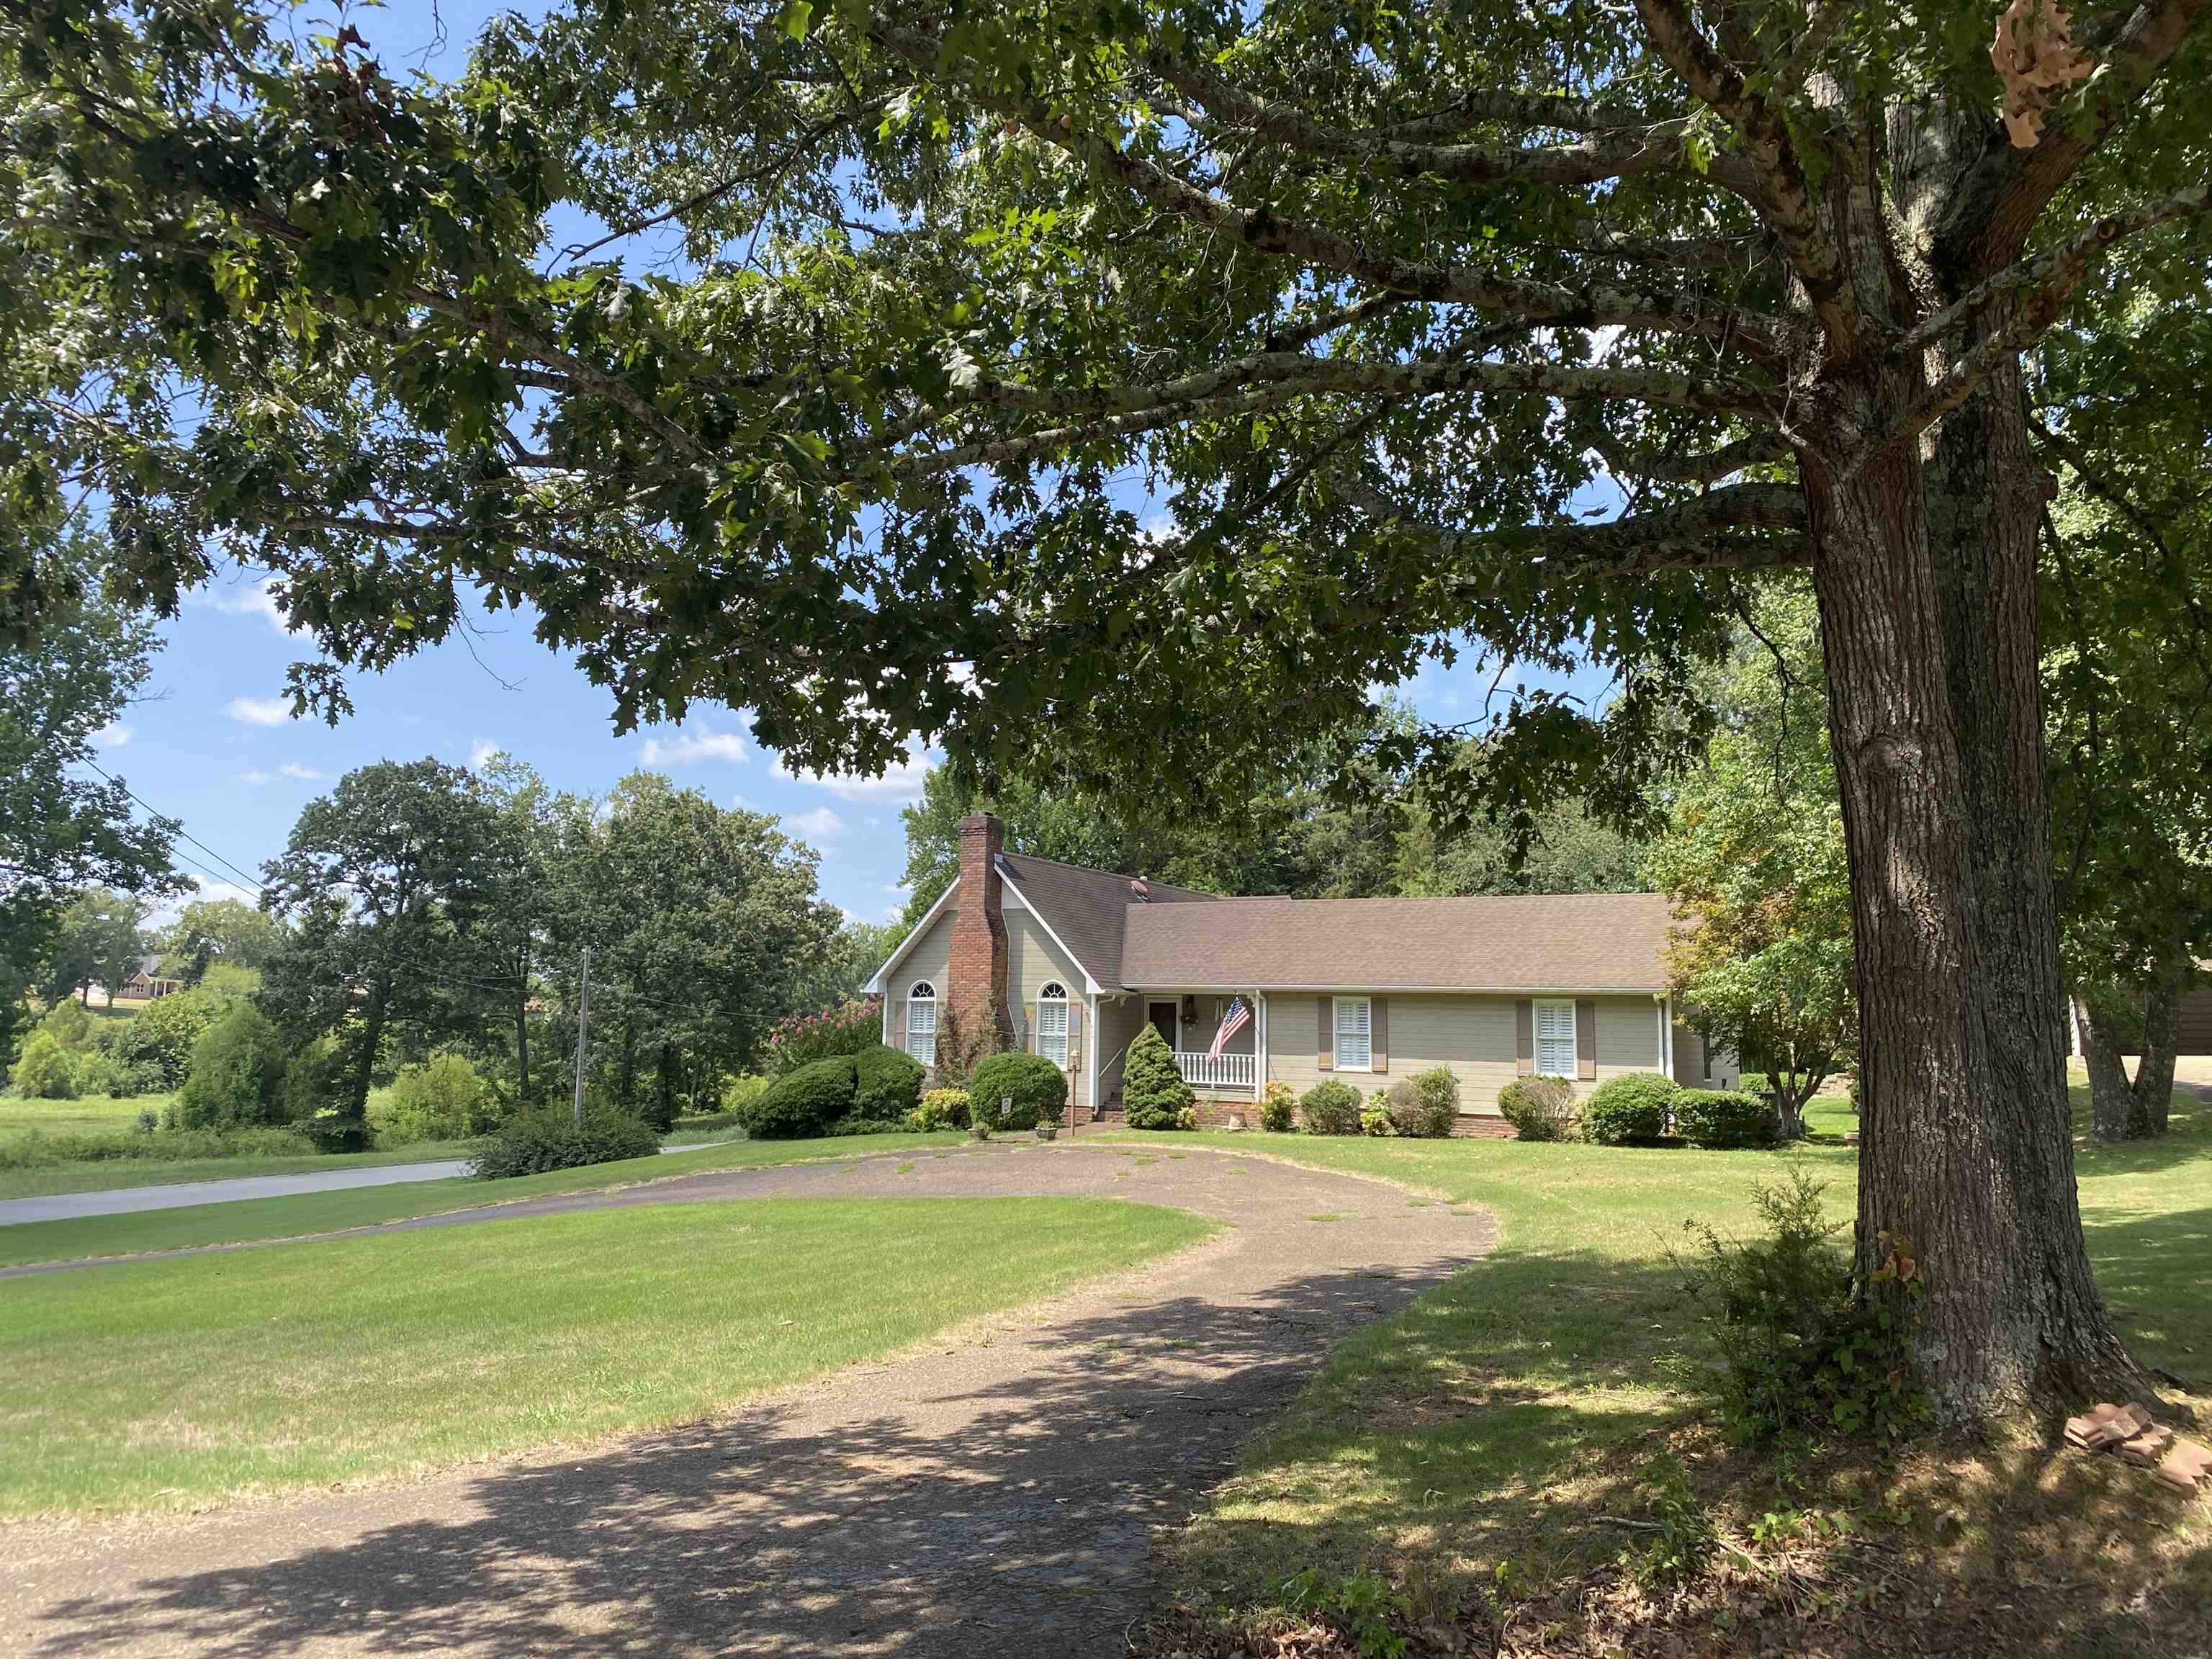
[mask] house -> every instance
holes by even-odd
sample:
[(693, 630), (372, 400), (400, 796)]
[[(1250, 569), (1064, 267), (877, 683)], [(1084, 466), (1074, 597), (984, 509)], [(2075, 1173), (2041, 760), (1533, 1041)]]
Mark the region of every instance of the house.
[[(1734, 1087), (1736, 1067), (1724, 1054), (1709, 1058), (1668, 995), (1663, 958), (1671, 921), (1667, 899), (1656, 894), (1354, 899), (1230, 898), (1007, 852), (1000, 820), (982, 814), (961, 823), (959, 877), (876, 974), (868, 988), (883, 998), (884, 1041), (933, 1066), (942, 1042), (975, 1049), (981, 1037), (1051, 1056), (1066, 1070), (1077, 1121), (1115, 1115), (1127, 1047), (1149, 1023), (1167, 1040), (1209, 1120), (1249, 1109), (1268, 1083), (1279, 1079), (1301, 1093), (1328, 1075), (1370, 1091), (1441, 1064), (1459, 1077), (1462, 1133), (1507, 1133), (1497, 1110), (1499, 1091), (1516, 1076), (1539, 1072), (1571, 1079), (1579, 1093), (1620, 1073), (1661, 1070), (1686, 1083)], [(1216, 1055), (1216, 1030), (1240, 998), (1250, 1013)]]
[(179, 979), (165, 976), (160, 972), (160, 957), (153, 955), (144, 955), (138, 957), (131, 973), (125, 978), (121, 986), (111, 993), (111, 1000), (117, 997), (136, 1000), (153, 1000), (173, 994), (183, 988), (183, 982)]

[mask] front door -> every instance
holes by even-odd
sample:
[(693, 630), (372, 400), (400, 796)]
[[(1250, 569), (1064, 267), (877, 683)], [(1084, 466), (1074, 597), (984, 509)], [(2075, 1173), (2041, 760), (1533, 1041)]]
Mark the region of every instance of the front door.
[(1179, 1006), (1175, 1000), (1152, 1000), (1146, 1005), (1149, 1021), (1167, 1043), (1171, 1051), (1178, 1048), (1179, 1020)]

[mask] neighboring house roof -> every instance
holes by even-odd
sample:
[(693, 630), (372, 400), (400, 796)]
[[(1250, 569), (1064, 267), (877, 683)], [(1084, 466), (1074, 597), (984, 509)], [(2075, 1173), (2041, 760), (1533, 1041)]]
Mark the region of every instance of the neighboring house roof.
[(1008, 852), (1000, 855), (1000, 870), (1056, 939), (1098, 986), (1113, 990), (1127, 983), (1123, 975), (1125, 917), (1133, 909), (1171, 908), (1200, 902), (1210, 907), (1226, 902), (1217, 896), (1158, 882), (1135, 882), (1132, 878)]
[(1119, 968), (1121, 985), (1165, 988), (1326, 989), (1448, 988), (1481, 991), (1663, 991), (1671, 907), (1663, 894), (1634, 893), (1424, 898), (1316, 899), (1249, 898), (1224, 900), (1202, 910), (1170, 905), (1131, 908)]
[(137, 958), (133, 977), (143, 977), (152, 979), (159, 977), (160, 957), (154, 955), (143, 955)]

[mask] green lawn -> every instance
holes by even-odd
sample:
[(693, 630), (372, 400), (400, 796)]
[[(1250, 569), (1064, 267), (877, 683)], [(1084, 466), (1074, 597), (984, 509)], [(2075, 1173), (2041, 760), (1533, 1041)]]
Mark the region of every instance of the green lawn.
[[(1616, 1517), (1644, 1515), (1679, 1457), (1729, 1471), (1711, 1477), (1741, 1502), (1787, 1508), (1820, 1495), (1753, 1490), (1694, 1400), (1663, 1380), (1668, 1357), (1700, 1346), (1667, 1254), (1692, 1216), (1741, 1236), (1756, 1231), (1752, 1189), (1784, 1168), (1782, 1155), (1466, 1141), (1431, 1142), (1204, 1133), (1173, 1135), (1174, 1146), (1214, 1145), (1411, 1183), (1493, 1211), (1504, 1224), (1504, 1243), (1487, 1261), (1345, 1344), (1296, 1404), (1250, 1444), (1239, 1475), (1167, 1544), (1173, 1577), (1191, 1605), (1234, 1610), (1270, 1606), (1287, 1577), (1309, 1566), (1339, 1574), (1368, 1565), (1399, 1578), (1415, 1559), (1476, 1585), (1567, 1583), (1615, 1557), (1627, 1537)], [(2212, 1110), (2178, 1100), (2173, 1132), (2164, 1142), (2123, 1148), (2079, 1147), (2080, 1185), (2090, 1248), (2112, 1307), (2137, 1357), (2212, 1390)], [(2177, 1530), (2158, 1531), (2183, 1505), (2153, 1504), (2149, 1532), (2112, 1547), (2132, 1565), (2112, 1605), (2212, 1542), (2212, 1502), (2200, 1500)], [(2085, 1537), (2093, 1557), (2102, 1522), (2150, 1511), (2116, 1465), (2085, 1477), (2094, 1488), (2053, 1537)], [(1847, 1219), (1853, 1202), (1856, 1151), (1820, 1146), (1794, 1154), (1828, 1184), (1831, 1212)], [(1966, 1476), (1947, 1466), (1935, 1482), (2036, 1492), (2035, 1477), (1999, 1460)], [(2212, 1610), (2203, 1574), (2189, 1570), (2203, 1609)], [(1954, 1528), (1945, 1546), (1996, 1534)], [(1984, 1567), (2008, 1570), (1994, 1542)], [(2092, 1559), (2080, 1575), (2104, 1583)]]
[(219, 1202), (131, 1214), (0, 1225), (0, 1266), (118, 1255), (259, 1239), (295, 1237), (551, 1193), (588, 1190), (690, 1173), (958, 1145), (964, 1138), (954, 1132), (932, 1134), (902, 1133), (793, 1141), (724, 1142), (680, 1152), (497, 1181), (478, 1181), (464, 1177), (296, 1196)]
[(170, 1097), (165, 1093), (115, 1098), (99, 1095), (70, 1100), (30, 1099), (12, 1094), (0, 1095), (0, 1143), (33, 1133), (49, 1134), (120, 1134), (133, 1129), (140, 1111), (150, 1109), (158, 1115)]
[(752, 1395), (908, 1345), (960, 1321), (1049, 1294), (1106, 1266), (1116, 1269), (1205, 1237), (1211, 1224), (1182, 1212), (1100, 1200), (774, 1200), (599, 1212), (323, 1243), (187, 1261), (113, 1265), (0, 1285), (0, 1515), (118, 1507), (177, 1507), (257, 1489), (416, 1472), (473, 1457), (587, 1440), (625, 1429), (696, 1419)]

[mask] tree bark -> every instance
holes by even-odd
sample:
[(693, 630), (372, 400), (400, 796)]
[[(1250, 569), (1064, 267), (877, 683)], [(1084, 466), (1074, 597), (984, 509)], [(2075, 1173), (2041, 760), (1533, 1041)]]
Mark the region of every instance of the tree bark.
[(2181, 1006), (2195, 973), (2194, 961), (2185, 943), (2174, 942), (2146, 993), (2143, 1016), (2143, 1045), (2132, 1088), (2134, 1110), (2130, 1120), (2130, 1131), (2136, 1135), (2162, 1135), (2168, 1130), (2179, 1032)]
[(526, 1103), (532, 1098), (527, 1031), (528, 975), (529, 957), (526, 947), (517, 955), (517, 988), (515, 1006), (518, 1102)]
[(386, 1023), (390, 986), (388, 980), (380, 979), (373, 982), (364, 1017), (360, 1054), (349, 1094), (351, 1116), (365, 1119), (366, 1101), (373, 1079), (373, 1071)]
[(2077, 998), (2078, 1022), (2091, 1091), (2093, 1139), (2113, 1143), (2130, 1137), (2136, 1097), (2124, 1067), (2122, 1040), (2093, 994), (2084, 994)]
[[(1868, 1276), (1893, 1245), (1910, 1249), (1925, 1283), (1917, 1345), (1927, 1385), (1946, 1419), (1985, 1419), (2028, 1400), (2075, 1400), (2102, 1381), (2132, 1376), (2092, 1278), (2076, 1206), (2063, 1066), (2063, 1001), (2045, 826), (2033, 564), (2035, 478), (2013, 476), (2027, 450), (1984, 407), (1936, 441), (1946, 463), (1932, 466), (1917, 446), (1893, 446), (1844, 475), (1813, 449), (1800, 453), (1814, 537), (1814, 569), (1830, 689), (1830, 716), (1851, 874), (1863, 1051), (1857, 1266)], [(1891, 429), (1920, 377), (1892, 364), (1872, 370), (1858, 390), (1861, 430)], [(1976, 441), (1988, 447), (1972, 465), (1963, 452)]]

